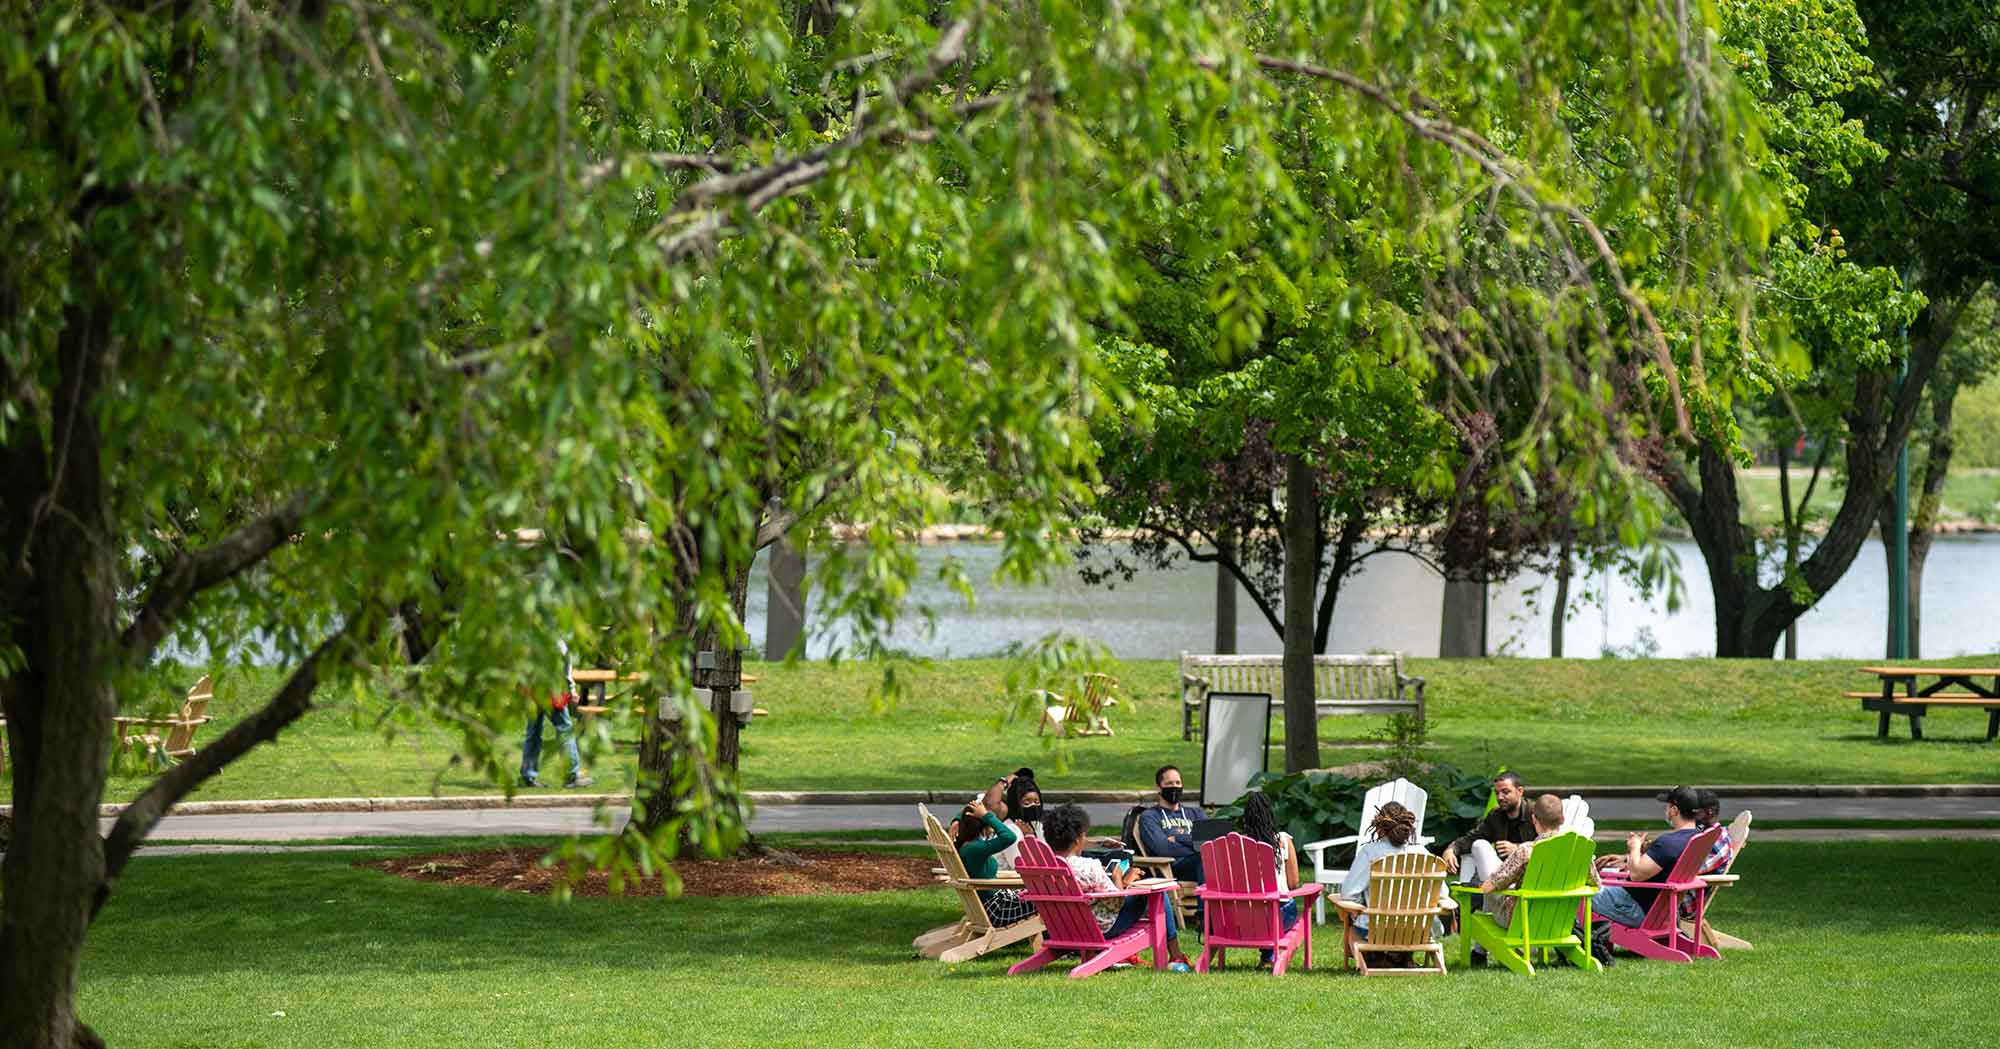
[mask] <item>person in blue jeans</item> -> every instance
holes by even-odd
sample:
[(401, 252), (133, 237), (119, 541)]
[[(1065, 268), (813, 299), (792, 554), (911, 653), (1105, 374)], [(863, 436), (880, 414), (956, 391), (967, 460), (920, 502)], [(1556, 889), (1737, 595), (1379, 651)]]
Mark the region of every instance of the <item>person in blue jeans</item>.
[(540, 764), (544, 719), (553, 726), (570, 769), (569, 775), (564, 784), (566, 788), (590, 786), (595, 782), (583, 769), (574, 733), (574, 721), (570, 709), (575, 700), (576, 693), (569, 662), (567, 646), (563, 644), (565, 690), (552, 699), (550, 710), (539, 709), (526, 725), (520, 774), (523, 787), (540, 787), (538, 771)]
[[(1072, 871), (1080, 888), (1086, 892), (1111, 891), (1127, 887), (1142, 877), (1139, 871), (1128, 868), (1115, 876), (1108, 872), (1101, 861), (1082, 856), (1089, 826), (1088, 816), (1080, 806), (1066, 804), (1047, 811), (1044, 817), (1045, 843)], [(1137, 895), (1120, 901), (1115, 898), (1093, 902), (1093, 906), (1100, 929), (1107, 939), (1116, 939), (1148, 916), (1153, 896)], [(1178, 925), (1173, 906), (1167, 906), (1163, 908), (1165, 922), (1164, 930), (1170, 971), (1186, 973), (1191, 969), (1178, 944)]]
[[(1648, 844), (1642, 832), (1628, 833), (1626, 855), (1599, 857), (1597, 869), (1624, 870), (1633, 881), (1650, 881), (1674, 867), (1688, 843), (1698, 834), (1696, 819), (1703, 807), (1700, 792), (1694, 788), (1681, 786), (1657, 797), (1666, 804), (1665, 815), (1670, 830)], [(1612, 922), (1625, 927), (1636, 927), (1642, 924), (1660, 889), (1607, 884), (1592, 897), (1592, 912), (1595, 920)]]

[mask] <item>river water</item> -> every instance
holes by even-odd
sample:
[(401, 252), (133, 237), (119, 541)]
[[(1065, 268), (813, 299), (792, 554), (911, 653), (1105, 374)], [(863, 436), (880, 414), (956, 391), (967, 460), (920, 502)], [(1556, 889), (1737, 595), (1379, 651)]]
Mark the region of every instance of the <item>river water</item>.
[[(1041, 586), (1000, 585), (991, 581), (999, 553), (998, 544), (970, 542), (923, 546), (917, 554), (925, 572), (910, 594), (908, 611), (889, 643), (897, 649), (932, 658), (992, 655), (1056, 632), (1096, 639), (1122, 659), (1156, 659), (1213, 649), (1214, 567), (1204, 565), (1145, 572), (1113, 588), (1085, 586), (1071, 569), (1058, 570)], [(1602, 591), (1602, 601), (1572, 600), (1565, 626), (1565, 655), (1591, 658), (1605, 653), (1689, 657), (1713, 655), (1713, 604), (1699, 550), (1689, 540), (1666, 543), (1679, 561), (1685, 601), (1670, 613), (1664, 595), (1644, 595), (1617, 575), (1573, 579), (1572, 590)], [(1330, 652), (1399, 651), (1414, 658), (1437, 655), (1443, 583), (1426, 565), (1404, 554), (1385, 554), (1371, 559), (1341, 589)], [(1931, 549), (1924, 581), (1923, 654), (1930, 657), (2000, 652), (2000, 617), (1994, 606), (1994, 584), (2000, 581), (2000, 534), (1940, 537)], [(1835, 588), (1799, 621), (1799, 655), (1804, 658), (1879, 658), (1885, 653), (1886, 563), (1880, 544), (1871, 540)], [(1533, 574), (1490, 589), (1488, 648), (1495, 654), (1548, 656), (1553, 581)], [(1238, 593), (1239, 652), (1278, 652), (1278, 636), (1245, 593)], [(935, 580), (933, 570), (948, 557), (960, 560), (978, 590), (974, 606)], [(763, 641), (766, 597), (764, 562), (760, 557), (751, 582), (748, 627), (754, 645)], [(846, 641), (840, 624), (815, 621), (809, 611), (807, 655), (821, 658)], [(927, 628), (920, 606), (936, 614)]]

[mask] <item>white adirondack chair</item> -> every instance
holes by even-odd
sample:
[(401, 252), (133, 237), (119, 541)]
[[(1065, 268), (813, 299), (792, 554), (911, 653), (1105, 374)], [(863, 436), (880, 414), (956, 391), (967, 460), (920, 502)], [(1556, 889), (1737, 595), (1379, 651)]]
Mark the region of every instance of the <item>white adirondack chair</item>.
[(1571, 794), (1563, 800), (1563, 820), (1562, 831), (1575, 832), (1587, 840), (1594, 839), (1594, 820), (1589, 814), (1589, 804), (1577, 794)]
[(1308, 843), (1300, 847), (1312, 860), (1314, 882), (1334, 887), (1323, 890), (1315, 907), (1315, 920), (1320, 924), (1325, 924), (1325, 901), (1328, 896), (1337, 895), (1339, 886), (1348, 874), (1348, 867), (1330, 868), (1326, 861), (1326, 850), (1345, 846), (1357, 846), (1383, 804), (1394, 801), (1408, 808), (1415, 816), (1419, 833), (1412, 841), (1426, 847), (1434, 840), (1421, 834), (1427, 803), (1427, 792), (1406, 779), (1398, 778), (1370, 789), (1365, 796), (1359, 825), (1362, 832)]

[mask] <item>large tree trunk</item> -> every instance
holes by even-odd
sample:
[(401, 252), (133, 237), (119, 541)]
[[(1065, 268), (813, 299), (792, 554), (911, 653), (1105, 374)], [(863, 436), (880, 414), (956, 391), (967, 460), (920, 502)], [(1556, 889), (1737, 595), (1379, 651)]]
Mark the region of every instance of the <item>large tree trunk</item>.
[[(688, 774), (704, 757), (689, 752), (675, 723), (663, 719), (657, 705), (648, 712), (647, 728), (641, 746), (633, 826), (651, 835), (671, 818), (688, 792)], [(740, 729), (730, 709), (730, 693), (741, 689), (741, 660), (734, 647), (718, 651), (719, 630), (712, 624), (696, 633), (692, 600), (683, 602), (677, 611), (676, 636), (691, 637), (690, 658), (698, 660), (700, 652), (714, 652), (713, 667), (693, 669), (692, 687), (712, 690), (709, 712), (716, 725), (714, 753), (706, 756), (708, 765), (731, 773), (729, 789), (736, 789), (732, 780), (740, 759)], [(730, 596), (739, 621), (746, 607), (749, 570), (747, 566), (730, 574)]]
[[(10, 486), (27, 478), (9, 476), (9, 514), (28, 513), (26, 533), (17, 518), (8, 524), (8, 539), (26, 541), (22, 553), (31, 569), (3, 611), (17, 623), (23, 666), (8, 676), (3, 693), (14, 768), (12, 837), (0, 874), (0, 1046), (10, 1049), (71, 1049), (102, 1044), (74, 1012), (83, 941), (105, 870), (97, 815), (105, 784), (116, 701), (111, 674), (117, 663), (120, 541), (113, 526), (102, 471), (102, 444), (95, 411), (110, 357), (108, 311), (80, 302), (69, 309), (59, 350), (63, 401), (53, 436), (61, 468), (44, 468), (28, 488)], [(18, 469), (38, 452), (30, 423), (10, 432), (9, 467)]]
[(1810, 555), (1799, 562), (1792, 578), (1767, 588), (1759, 581), (1756, 543), (1741, 517), (1733, 463), (1706, 442), (1697, 452), (1701, 483), (1697, 486), (1678, 463), (1656, 463), (1655, 480), (1682, 514), (1704, 556), (1714, 598), (1716, 621), (1716, 656), (1771, 658), (1788, 627), (1838, 582), (1873, 531), (1898, 450), (1911, 431), (1924, 390), (1954, 332), (1964, 301), (1927, 305), (1921, 321), (1921, 335), (1910, 353), (1902, 381), (1885, 369), (1859, 374), (1844, 441), (1846, 486), (1841, 503)]
[(1288, 461), (1284, 526), (1285, 530), (1283, 665), (1283, 694), (1286, 766), (1289, 774), (1319, 766), (1316, 700), (1313, 683), (1315, 604), (1321, 558), (1319, 508), (1311, 465), (1295, 455)]
[(1487, 653), (1487, 584), (1483, 581), (1446, 578), (1441, 608), (1440, 658), (1483, 658)]
[(1550, 643), (1550, 658), (1559, 659), (1564, 657), (1564, 639), (1571, 581), (1573, 569), (1572, 558), (1573, 533), (1565, 532), (1559, 551), (1556, 576), (1556, 584), (1551, 622)]

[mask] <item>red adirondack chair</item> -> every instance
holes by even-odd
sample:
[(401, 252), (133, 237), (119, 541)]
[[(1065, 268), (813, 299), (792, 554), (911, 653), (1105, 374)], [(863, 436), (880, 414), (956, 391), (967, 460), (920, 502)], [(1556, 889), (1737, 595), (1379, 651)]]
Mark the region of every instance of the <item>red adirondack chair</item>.
[[(1008, 969), (1010, 975), (1040, 969), (1061, 954), (1075, 951), (1081, 960), (1069, 973), (1070, 979), (1086, 977), (1151, 949), (1155, 969), (1167, 968), (1164, 901), (1172, 880), (1148, 879), (1124, 890), (1084, 893), (1067, 863), (1039, 838), (1023, 837), (1014, 868), (1024, 882), (1022, 897), (1032, 903), (1045, 926), (1041, 950)], [(1105, 938), (1092, 907), (1093, 900), (1150, 895), (1148, 916), (1114, 939)]]
[(1679, 918), (1679, 901), (1682, 893), (1692, 894), (1695, 910), (1694, 928), (1699, 929), (1705, 919), (1708, 885), (1696, 873), (1722, 830), (1716, 825), (1692, 838), (1672, 868), (1656, 881), (1633, 881), (1615, 872), (1603, 872), (1604, 884), (1660, 889), (1640, 926), (1630, 928), (1611, 923), (1611, 939), (1614, 945), (1646, 957), (1675, 962), (1691, 962), (1695, 957), (1720, 958), (1719, 953), (1712, 947), (1682, 933)]
[(1194, 967), (1199, 972), (1207, 972), (1212, 958), (1219, 967), (1229, 946), (1273, 950), (1273, 975), (1283, 974), (1292, 956), (1303, 944), (1305, 968), (1312, 968), (1311, 920), (1302, 914), (1289, 930), (1281, 930), (1281, 907), (1286, 900), (1299, 899), (1302, 912), (1306, 900), (1320, 892), (1320, 886), (1312, 882), (1293, 889), (1282, 888), (1276, 876), (1274, 847), (1243, 835), (1232, 833), (1202, 844), (1204, 886), (1197, 891), (1204, 902), (1203, 949)]

